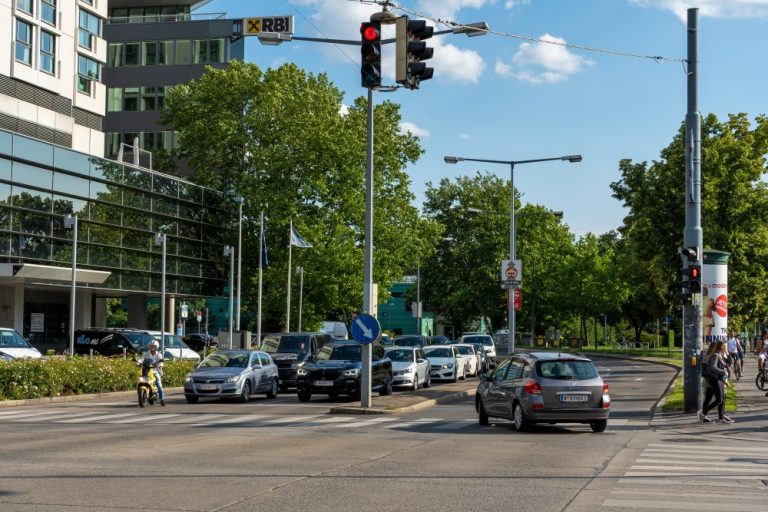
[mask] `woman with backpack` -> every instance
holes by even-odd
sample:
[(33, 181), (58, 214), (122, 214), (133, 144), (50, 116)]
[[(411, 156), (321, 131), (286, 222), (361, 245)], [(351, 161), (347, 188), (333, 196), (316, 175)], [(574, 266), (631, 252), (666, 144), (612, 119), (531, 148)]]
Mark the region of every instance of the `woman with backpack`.
[(708, 418), (707, 413), (716, 406), (718, 410), (718, 421), (725, 423), (732, 423), (735, 421), (724, 413), (725, 405), (725, 389), (728, 373), (726, 364), (727, 348), (727, 343), (721, 340), (711, 343), (702, 362), (702, 375), (706, 384), (706, 391), (702, 411), (698, 413), (699, 422), (708, 423), (712, 421)]

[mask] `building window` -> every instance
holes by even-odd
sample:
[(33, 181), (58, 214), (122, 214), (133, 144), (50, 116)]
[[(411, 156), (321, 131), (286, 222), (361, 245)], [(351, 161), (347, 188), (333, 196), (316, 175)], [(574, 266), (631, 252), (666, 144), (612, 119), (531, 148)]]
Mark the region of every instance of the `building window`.
[(39, 66), (42, 71), (52, 74), (55, 74), (56, 55), (56, 38), (54, 34), (41, 30), (40, 35), (40, 57)]
[(32, 27), (30, 24), (17, 19), (16, 22), (16, 40), (15, 57), (17, 61), (31, 66), (32, 44)]
[(224, 46), (224, 41), (220, 39), (213, 40), (194, 40), (194, 61), (196, 64), (217, 63), (223, 62)]
[(100, 76), (99, 71), (99, 63), (96, 61), (82, 55), (78, 55), (78, 91), (87, 94), (92, 94), (92, 81), (98, 81)]
[(108, 45), (108, 49), (107, 66), (112, 67), (122, 67), (122, 61), (123, 45), (119, 43), (112, 43)]
[(141, 43), (126, 43), (124, 52), (125, 54), (125, 59), (124, 66), (138, 66), (140, 63), (140, 53)]
[(24, 12), (29, 14), (33, 14), (33, 0), (16, 0), (16, 9)]
[(139, 87), (128, 87), (124, 89), (123, 96), (123, 111), (138, 111), (139, 93)]
[(80, 46), (90, 50), (94, 50), (94, 41), (96, 37), (100, 37), (101, 33), (101, 21), (98, 17), (87, 11), (81, 9), (79, 19), (79, 38), (78, 42)]
[(172, 65), (174, 61), (174, 41), (163, 41), (159, 43), (159, 47), (158, 64), (163, 65)]
[(110, 88), (107, 92), (107, 108), (109, 112), (116, 112), (121, 111), (122, 104), (122, 100), (123, 88)]
[(155, 42), (146, 42), (142, 44), (143, 48), (142, 57), (142, 65), (146, 66), (157, 65), (158, 63), (158, 49), (159, 43)]
[(81, 0), (83, 3), (93, 6), (93, 0)]
[(192, 63), (191, 49), (192, 43), (190, 40), (176, 40), (175, 57), (175, 61), (174, 61), (176, 65), (186, 65)]
[(40, 16), (41, 20), (52, 25), (56, 26), (56, 0), (41, 0), (41, 9)]

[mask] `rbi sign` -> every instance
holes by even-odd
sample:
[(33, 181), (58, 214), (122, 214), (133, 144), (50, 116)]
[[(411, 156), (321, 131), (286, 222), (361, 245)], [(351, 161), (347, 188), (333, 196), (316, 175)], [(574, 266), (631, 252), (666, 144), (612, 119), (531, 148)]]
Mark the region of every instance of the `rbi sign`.
[(293, 23), (292, 16), (280, 16), (278, 17), (271, 17), (249, 18), (244, 19), (245, 24), (246, 34), (253, 35), (264, 33), (293, 33)]

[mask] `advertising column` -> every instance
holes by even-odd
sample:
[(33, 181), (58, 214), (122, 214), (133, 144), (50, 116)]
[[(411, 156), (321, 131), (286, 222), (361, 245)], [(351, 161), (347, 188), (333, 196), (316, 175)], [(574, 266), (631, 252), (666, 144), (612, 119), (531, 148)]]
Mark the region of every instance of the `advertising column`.
[(727, 341), (728, 325), (728, 259), (730, 254), (722, 251), (704, 250), (704, 264), (702, 270), (702, 299), (703, 339), (705, 343), (721, 340)]

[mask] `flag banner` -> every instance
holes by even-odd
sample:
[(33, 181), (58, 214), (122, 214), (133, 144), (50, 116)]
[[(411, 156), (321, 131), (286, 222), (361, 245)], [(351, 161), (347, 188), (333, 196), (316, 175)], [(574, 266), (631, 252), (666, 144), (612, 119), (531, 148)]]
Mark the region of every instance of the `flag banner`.
[(290, 244), (297, 247), (304, 248), (312, 248), (313, 246), (308, 242), (296, 231), (295, 227), (291, 226), (291, 237)]
[(262, 223), (260, 230), (261, 230), (261, 242), (260, 240), (261, 248), (261, 268), (268, 267), (269, 263), (268, 257), (267, 248), (265, 237), (265, 229)]

